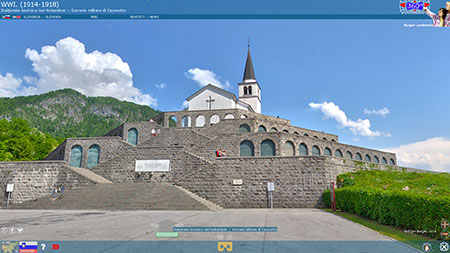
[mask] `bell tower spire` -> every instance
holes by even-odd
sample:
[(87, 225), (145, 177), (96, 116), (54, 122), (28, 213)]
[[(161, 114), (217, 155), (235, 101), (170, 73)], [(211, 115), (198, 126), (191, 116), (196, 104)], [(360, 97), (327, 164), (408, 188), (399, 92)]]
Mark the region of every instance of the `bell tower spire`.
[(261, 92), (259, 84), (256, 80), (250, 50), (250, 39), (248, 39), (248, 49), (246, 62), (244, 72), (243, 79), (241, 83), (239, 83), (239, 100), (247, 104), (251, 105), (252, 109), (257, 113), (261, 113)]

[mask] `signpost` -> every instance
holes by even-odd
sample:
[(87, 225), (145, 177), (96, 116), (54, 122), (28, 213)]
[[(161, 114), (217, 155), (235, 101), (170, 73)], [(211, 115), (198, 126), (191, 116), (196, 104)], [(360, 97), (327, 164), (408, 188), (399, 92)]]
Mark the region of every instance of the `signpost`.
[(272, 194), (275, 189), (274, 188), (274, 182), (268, 182), (267, 185), (267, 191), (269, 192), (270, 198), (270, 207), (272, 210), (273, 206), (273, 196)]
[(7, 200), (6, 207), (8, 207), (10, 201), (11, 193), (12, 193), (14, 188), (14, 184), (7, 184), (6, 190), (7, 194)]

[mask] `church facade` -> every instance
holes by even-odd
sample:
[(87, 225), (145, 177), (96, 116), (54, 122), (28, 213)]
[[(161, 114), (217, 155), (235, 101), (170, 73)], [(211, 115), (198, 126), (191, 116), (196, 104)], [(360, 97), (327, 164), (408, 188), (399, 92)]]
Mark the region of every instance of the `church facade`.
[[(267, 208), (269, 203), (267, 188), (269, 181), (275, 184), (273, 207), (315, 207), (321, 205), (321, 194), (339, 174), (362, 169), (398, 169), (395, 154), (341, 143), (336, 135), (293, 126), (289, 120), (261, 114), (261, 89), (255, 77), (250, 51), (248, 51), (243, 80), (238, 86), (240, 91), (238, 96), (212, 85), (207, 85), (186, 99), (190, 104), (185, 110), (165, 112), (146, 122), (130, 122), (124, 123), (103, 137), (81, 138), (69, 138), (51, 153), (43, 162), (62, 167), (61, 171), (76, 168), (83, 168), (114, 183), (127, 182), (169, 182), (184, 188), (218, 205), (229, 208)], [(225, 150), (226, 156), (216, 157), (216, 150)], [(65, 176), (61, 180), (70, 185), (70, 177)]]

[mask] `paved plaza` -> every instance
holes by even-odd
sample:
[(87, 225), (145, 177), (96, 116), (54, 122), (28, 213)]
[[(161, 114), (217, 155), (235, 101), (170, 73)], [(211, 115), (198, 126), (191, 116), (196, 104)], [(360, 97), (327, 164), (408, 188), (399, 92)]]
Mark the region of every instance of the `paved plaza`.
[[(228, 209), (217, 211), (122, 211), (80, 210), (8, 210), (2, 209), (0, 213), (0, 228), (8, 228), (8, 233), (0, 232), (0, 241), (22, 240), (55, 241), (181, 241), (255, 241), (259, 242), (274, 241), (303, 241), (346, 242), (350, 241), (359, 242), (368, 241), (378, 243), (387, 243), (393, 250), (384, 252), (417, 252), (409, 247), (365, 227), (342, 218), (336, 215), (317, 209)], [(180, 232), (178, 238), (156, 238), (155, 233), (159, 231), (165, 232), (171, 231), (174, 226), (185, 227), (277, 227), (279, 232)], [(10, 227), (16, 228), (12, 233)]]

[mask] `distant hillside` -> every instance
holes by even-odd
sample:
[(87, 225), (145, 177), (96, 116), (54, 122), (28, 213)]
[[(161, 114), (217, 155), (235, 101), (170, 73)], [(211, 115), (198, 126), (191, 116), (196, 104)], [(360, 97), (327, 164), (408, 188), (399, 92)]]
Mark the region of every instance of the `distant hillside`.
[(39, 95), (9, 98), (0, 98), (0, 118), (12, 119), (13, 118), (20, 118), (26, 120), (30, 126), (50, 135), (54, 138), (62, 139), (68, 137), (83, 137), (102, 136), (119, 125), (124, 122), (146, 121), (160, 113), (150, 107), (122, 101), (109, 97), (88, 97), (72, 89), (63, 89)]

